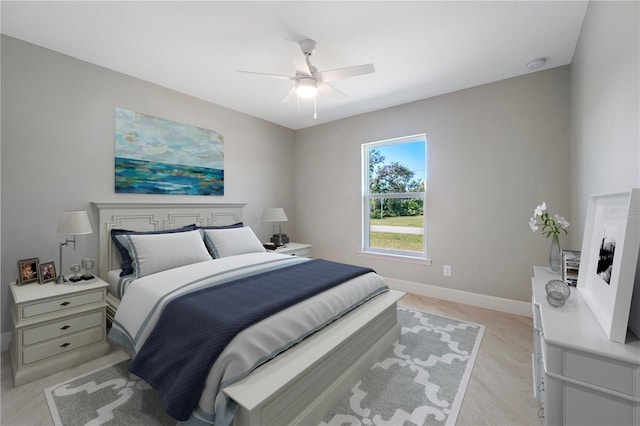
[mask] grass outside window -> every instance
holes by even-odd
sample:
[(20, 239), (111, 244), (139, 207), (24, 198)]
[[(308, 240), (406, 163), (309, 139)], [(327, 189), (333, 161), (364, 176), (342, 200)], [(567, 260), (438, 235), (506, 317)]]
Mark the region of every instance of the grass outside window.
[[(420, 234), (416, 234), (389, 232), (381, 232), (372, 230), (370, 233), (370, 247), (405, 251), (422, 252), (424, 245), (424, 235)], [(391, 226), (423, 228), (423, 216), (400, 216), (396, 217), (391, 217), (380, 219), (370, 219), (370, 226)]]
[(419, 216), (407, 216), (387, 217), (380, 219), (370, 218), (370, 225), (397, 226), (407, 226), (412, 227), (423, 228), (423, 216), (421, 215)]

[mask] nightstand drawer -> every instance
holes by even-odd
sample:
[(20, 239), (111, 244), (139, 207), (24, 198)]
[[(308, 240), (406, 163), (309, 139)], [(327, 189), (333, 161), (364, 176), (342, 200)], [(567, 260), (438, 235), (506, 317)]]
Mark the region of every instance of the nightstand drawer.
[(276, 253), (294, 256), (305, 257), (311, 257), (311, 250), (312, 246), (308, 244), (295, 243), (293, 242), (281, 247), (280, 247), (275, 250)]
[(23, 365), (27, 365), (39, 361), (95, 343), (102, 341), (104, 337), (105, 331), (101, 326), (65, 336), (43, 343), (24, 348), (23, 351)]
[(311, 250), (308, 248), (304, 248), (306, 249), (299, 249), (290, 251), (285, 253), (286, 254), (288, 254), (292, 256), (309, 257), (311, 256)]
[(100, 302), (104, 300), (104, 291), (100, 290), (83, 294), (69, 296), (55, 299), (51, 299), (40, 302), (22, 305), (21, 308), (20, 315), (21, 319), (27, 319), (46, 314), (65, 310), (88, 304)]
[(60, 336), (65, 336), (83, 330), (99, 326), (103, 324), (103, 318), (104, 312), (101, 310), (84, 315), (66, 318), (60, 321), (30, 328), (22, 330), (22, 341), (24, 346), (26, 346), (42, 342), (46, 340)]

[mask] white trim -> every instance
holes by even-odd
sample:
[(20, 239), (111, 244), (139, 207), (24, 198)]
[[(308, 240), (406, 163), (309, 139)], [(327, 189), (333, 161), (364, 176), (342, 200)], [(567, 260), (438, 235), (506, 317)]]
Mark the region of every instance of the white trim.
[(12, 338), (12, 331), (8, 331), (3, 333), (0, 335), (0, 350), (1, 352), (5, 352), (9, 350), (9, 346), (11, 342)]
[[(380, 141), (369, 142), (361, 144), (361, 246), (361, 252), (390, 254), (395, 256), (414, 257), (418, 259), (426, 260), (430, 265), (430, 261), (427, 257), (427, 227), (426, 216), (424, 212), (427, 202), (426, 196), (427, 174), (427, 142), (426, 133), (403, 137), (399, 137)], [(423, 203), (423, 221), (422, 225), (423, 243), (423, 251), (414, 255), (394, 249), (377, 249), (370, 246), (371, 223), (370, 202), (372, 198), (376, 199), (393, 198), (421, 198)], [(391, 193), (381, 193), (371, 194), (370, 191), (369, 159), (370, 161), (369, 149), (379, 146), (389, 146), (398, 144), (413, 143), (416, 142), (424, 142), (425, 165), (424, 163), (425, 171), (424, 178), (425, 192)]]
[(384, 277), (390, 288), (423, 296), (432, 297), (441, 299), (499, 311), (528, 317), (532, 317), (532, 307), (530, 302), (525, 302), (485, 295), (458, 290), (445, 288), (431, 285)]
[(422, 257), (414, 257), (397, 254), (377, 252), (365, 251), (359, 251), (358, 254), (363, 257), (378, 258), (378, 259), (383, 258), (396, 261), (403, 262), (420, 264), (430, 266), (432, 263), (431, 259), (426, 258)]

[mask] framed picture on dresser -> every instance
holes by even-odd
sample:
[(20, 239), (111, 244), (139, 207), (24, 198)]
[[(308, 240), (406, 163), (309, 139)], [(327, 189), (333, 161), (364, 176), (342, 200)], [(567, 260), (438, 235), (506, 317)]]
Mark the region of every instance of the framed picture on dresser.
[(22, 285), (37, 282), (39, 282), (39, 258), (35, 258), (25, 259), (18, 261), (18, 275), (17, 284)]
[(48, 282), (55, 281), (57, 276), (56, 274), (55, 265), (53, 261), (48, 261), (50, 262), (40, 263), (39, 265), (40, 281), (40, 285)]
[(624, 344), (626, 338), (640, 246), (640, 189), (636, 188), (626, 192), (590, 196), (585, 226), (577, 288), (610, 340)]
[(580, 252), (573, 250), (561, 250), (562, 257), (561, 278), (563, 282), (570, 286), (576, 287), (577, 285), (578, 276), (580, 260)]

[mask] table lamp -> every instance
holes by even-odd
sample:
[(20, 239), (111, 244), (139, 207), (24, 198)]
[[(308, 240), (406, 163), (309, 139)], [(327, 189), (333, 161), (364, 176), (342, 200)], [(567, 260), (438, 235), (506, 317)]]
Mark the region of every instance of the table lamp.
[(63, 268), (62, 260), (63, 258), (63, 246), (67, 246), (71, 243), (73, 243), (73, 248), (75, 252), (76, 239), (75, 235), (89, 234), (93, 232), (86, 211), (82, 210), (80, 211), (67, 211), (63, 212), (58, 225), (57, 232), (59, 234), (73, 235), (73, 239), (65, 238), (65, 242), (61, 242), (59, 246), (59, 264), (60, 272), (56, 282), (61, 283), (67, 282), (67, 280), (62, 272)]
[(263, 213), (261, 220), (264, 221), (269, 221), (273, 222), (273, 229), (274, 233), (270, 241), (277, 247), (279, 247), (289, 243), (289, 237), (281, 232), (281, 223), (278, 224), (278, 233), (275, 233), (275, 222), (284, 222), (288, 220), (283, 208), (266, 208)]

